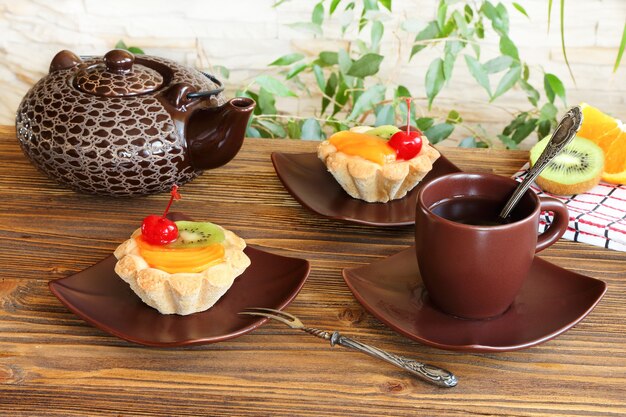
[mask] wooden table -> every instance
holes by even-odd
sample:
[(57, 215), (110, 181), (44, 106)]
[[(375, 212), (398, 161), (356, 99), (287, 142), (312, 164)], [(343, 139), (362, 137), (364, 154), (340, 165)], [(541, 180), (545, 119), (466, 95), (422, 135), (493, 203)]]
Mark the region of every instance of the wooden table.
[[(560, 266), (606, 281), (609, 288), (603, 300), (586, 319), (558, 338), (530, 349), (508, 353), (470, 354), (445, 351), (421, 345), (390, 330), (361, 308), (341, 278), (341, 268), (366, 264), (392, 254), (412, 244), (412, 227), (388, 228), (357, 226), (326, 219), (302, 208), (283, 188), (270, 163), (271, 151), (313, 151), (315, 142), (249, 139), (235, 160), (226, 166), (207, 173), (182, 188), (183, 198), (176, 207), (196, 218), (210, 219), (240, 234), (248, 243), (265, 247), (271, 252), (309, 259), (313, 268), (307, 282), (288, 310), (314, 326), (339, 331), (393, 352), (439, 365), (454, 371), (461, 381), (454, 389), (441, 389), (420, 382), (399, 369), (369, 357), (337, 347), (272, 322), (242, 337), (216, 344), (176, 349), (150, 348), (128, 343), (92, 327), (68, 311), (49, 291), (46, 282), (80, 271), (105, 257), (137, 227), (143, 216), (163, 210), (164, 195), (130, 199), (113, 199), (82, 195), (61, 187), (36, 170), (21, 153), (11, 127), (0, 127), (0, 376), (0, 415), (114, 415), (311, 416), (328, 415), (379, 416), (558, 415), (611, 416), (626, 415), (626, 254), (562, 240), (541, 254), (543, 258)], [(527, 152), (443, 148), (443, 152), (462, 169), (509, 175), (525, 162)]]

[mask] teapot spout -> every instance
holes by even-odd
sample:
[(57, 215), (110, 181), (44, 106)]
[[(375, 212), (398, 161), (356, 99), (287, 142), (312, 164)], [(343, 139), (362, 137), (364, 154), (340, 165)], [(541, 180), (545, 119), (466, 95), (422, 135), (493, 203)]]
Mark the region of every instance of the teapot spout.
[(251, 99), (243, 97), (237, 97), (218, 107), (212, 107), (199, 109), (193, 112), (189, 119), (186, 130), (187, 145), (193, 167), (198, 171), (216, 168), (229, 162), (238, 152), (242, 146), (248, 122), (256, 103)]

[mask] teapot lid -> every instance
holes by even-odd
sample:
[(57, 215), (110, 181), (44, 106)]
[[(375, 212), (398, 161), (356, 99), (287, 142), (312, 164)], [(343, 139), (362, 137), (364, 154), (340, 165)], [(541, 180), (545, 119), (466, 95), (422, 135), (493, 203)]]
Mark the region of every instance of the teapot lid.
[(104, 62), (83, 68), (77, 74), (75, 80), (76, 87), (86, 93), (102, 96), (111, 97), (134, 96), (151, 92), (159, 88), (163, 83), (163, 77), (158, 71), (139, 64), (134, 64), (135, 58), (133, 54), (125, 50), (115, 49), (104, 55)]

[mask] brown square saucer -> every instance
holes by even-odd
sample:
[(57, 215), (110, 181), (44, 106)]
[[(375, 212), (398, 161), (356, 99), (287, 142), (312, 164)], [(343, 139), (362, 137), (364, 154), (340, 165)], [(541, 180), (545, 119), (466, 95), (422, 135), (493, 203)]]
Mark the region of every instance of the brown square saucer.
[(303, 206), (312, 211), (328, 218), (360, 224), (379, 226), (400, 226), (411, 225), (415, 223), (415, 214), (417, 193), (421, 185), (433, 179), (446, 174), (461, 170), (442, 155), (435, 162), (432, 169), (421, 182), (403, 198), (385, 203), (370, 203), (354, 198), (347, 194), (328, 171), (322, 161), (318, 158), (316, 153), (304, 153), (296, 154), (290, 153), (274, 152), (271, 156), (276, 173), (288, 192)]
[(595, 307), (606, 291), (606, 284), (602, 281), (572, 272), (535, 257), (528, 277), (520, 293), (510, 308), (500, 316), (485, 320), (467, 320), (454, 317), (438, 310), (429, 299), (423, 285), (417, 263), (414, 246), (366, 266), (343, 269), (343, 277), (356, 299), (371, 313), (394, 330), (421, 343), (443, 349), (472, 352), (510, 351), (530, 347), (549, 340), (561, 334), (579, 322)]
[(282, 310), (294, 299), (304, 284), (310, 270), (309, 261), (276, 255), (248, 246), (244, 251), (251, 260), (251, 264), (242, 275), (236, 278), (231, 288), (213, 307), (206, 311), (185, 316), (161, 314), (144, 303), (114, 271), (116, 260), (113, 254), (93, 266), (71, 276), (49, 282), (49, 287), (53, 294), (75, 314), (94, 326), (108, 333), (131, 342), (150, 346), (171, 347), (213, 343), (233, 338), (252, 331), (267, 320), (236, 314), (247, 307), (264, 307)]

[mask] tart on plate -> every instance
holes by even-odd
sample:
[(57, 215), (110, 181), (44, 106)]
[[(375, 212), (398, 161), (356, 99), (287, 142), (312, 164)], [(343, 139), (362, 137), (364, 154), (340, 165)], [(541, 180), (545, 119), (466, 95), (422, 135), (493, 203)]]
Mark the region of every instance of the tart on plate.
[(163, 314), (173, 314), (186, 315), (207, 310), (213, 306), (228, 290), (238, 276), (242, 274), (250, 264), (250, 260), (243, 251), (246, 245), (243, 239), (218, 225), (208, 222), (181, 221), (173, 222), (165, 217), (173, 199), (180, 198), (174, 187), (171, 200), (163, 216), (151, 215), (145, 218), (140, 229), (136, 230), (129, 239), (119, 245), (114, 254), (118, 261), (115, 266), (115, 271), (146, 304), (156, 309)]
[(431, 171), (433, 164), (440, 155), (438, 151), (430, 145), (425, 135), (418, 130), (411, 130), (408, 125), (405, 131), (391, 125), (385, 125), (374, 128), (367, 126), (358, 126), (347, 131), (339, 131), (319, 145), (317, 153), (319, 157), (336, 180), (351, 197), (370, 202), (386, 202), (404, 197), (412, 189)]

